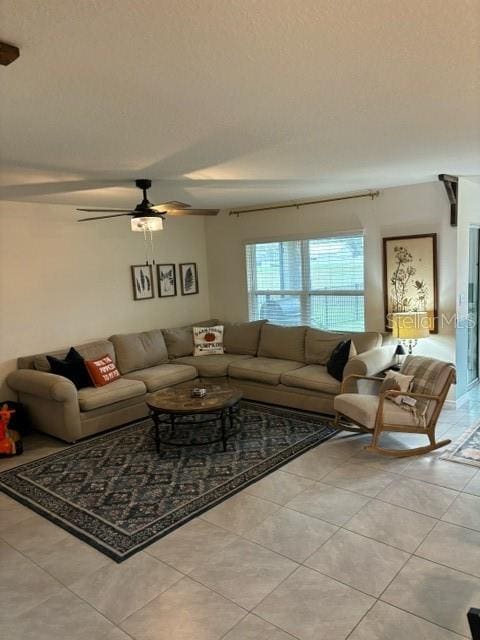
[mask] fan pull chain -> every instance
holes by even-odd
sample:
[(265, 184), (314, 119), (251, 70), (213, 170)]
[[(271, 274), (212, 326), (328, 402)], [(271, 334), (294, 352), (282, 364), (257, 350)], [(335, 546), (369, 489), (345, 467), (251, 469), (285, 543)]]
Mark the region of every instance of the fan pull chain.
[(145, 256), (145, 263), (147, 267), (149, 265), (148, 254), (148, 245), (146, 231), (145, 227), (143, 227), (144, 242)]
[(151, 250), (152, 260), (152, 264), (155, 265), (154, 250), (154, 249), (153, 231), (150, 229), (149, 229), (150, 233), (150, 240)]

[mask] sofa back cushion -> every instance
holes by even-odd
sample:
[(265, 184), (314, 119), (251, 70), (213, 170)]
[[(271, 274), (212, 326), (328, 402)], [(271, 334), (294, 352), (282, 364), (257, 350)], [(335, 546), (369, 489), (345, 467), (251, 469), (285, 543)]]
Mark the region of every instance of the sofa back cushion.
[[(115, 350), (112, 342), (108, 340), (100, 340), (79, 345), (74, 345), (75, 350), (86, 360), (91, 360), (100, 358), (107, 354), (111, 357), (114, 362), (116, 361)], [(50, 372), (50, 365), (46, 357), (47, 355), (62, 359), (65, 359), (70, 348), (67, 348), (59, 350), (18, 359), (18, 368), (33, 368), (39, 371)]]
[(392, 334), (392, 332), (383, 332), (379, 335), (381, 335), (382, 344), (379, 346), (383, 346), (396, 345), (398, 341)]
[(193, 332), (192, 327), (183, 327), (164, 329), (162, 331), (167, 348), (169, 358), (172, 359), (180, 357), (189, 356), (193, 354), (194, 345), (193, 340)]
[(347, 340), (347, 334), (340, 333), (308, 328), (306, 332), (305, 341), (305, 359), (308, 364), (317, 364), (326, 365), (336, 346), (342, 341)]
[(236, 323), (225, 323), (224, 328), (224, 348), (227, 353), (256, 356), (259, 344), (261, 328), (265, 324), (265, 320)]
[(318, 329), (308, 328), (306, 333), (305, 342), (305, 358), (307, 363), (326, 365), (336, 346), (341, 342), (351, 339), (358, 354), (364, 353), (364, 352), (382, 345), (382, 337), (380, 333), (376, 332), (357, 332), (343, 333), (327, 331)]
[(139, 333), (121, 334), (112, 335), (110, 339), (115, 348), (117, 363), (119, 371), (123, 374), (168, 362), (168, 356), (167, 349), (163, 335), (162, 330), (158, 329)]
[(354, 344), (356, 349), (357, 353), (360, 354), (375, 348), (382, 346), (383, 340), (382, 334), (378, 332), (351, 332), (349, 336)]
[(168, 358), (173, 359), (181, 357), (193, 355), (194, 348), (193, 335), (193, 326), (204, 327), (214, 326), (220, 323), (218, 319), (212, 319), (198, 322), (192, 325), (174, 328), (168, 328), (162, 330), (168, 353)]
[(303, 326), (291, 327), (277, 325), (266, 323), (261, 328), (258, 356), (263, 357), (275, 358), (303, 362), (305, 361), (305, 334), (307, 328)]

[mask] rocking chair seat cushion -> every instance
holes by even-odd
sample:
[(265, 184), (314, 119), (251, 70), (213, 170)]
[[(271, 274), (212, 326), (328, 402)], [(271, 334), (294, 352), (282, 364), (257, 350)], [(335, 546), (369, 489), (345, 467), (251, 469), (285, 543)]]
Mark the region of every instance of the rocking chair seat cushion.
[[(334, 400), (334, 409), (353, 421), (369, 429), (374, 429), (377, 410), (378, 409), (379, 397), (374, 395), (364, 395), (353, 393), (339, 394)], [(419, 426), (413, 414), (407, 409), (397, 405), (389, 400), (385, 400), (383, 410), (383, 419), (385, 424), (389, 424), (407, 426)]]

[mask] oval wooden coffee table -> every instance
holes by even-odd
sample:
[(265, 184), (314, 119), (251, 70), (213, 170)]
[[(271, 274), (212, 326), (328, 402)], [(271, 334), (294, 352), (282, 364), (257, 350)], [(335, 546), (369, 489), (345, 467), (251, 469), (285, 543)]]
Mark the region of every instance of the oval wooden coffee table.
[[(217, 442), (222, 442), (224, 452), (227, 447), (227, 439), (238, 433), (241, 427), (241, 421), (238, 404), (242, 398), (242, 391), (232, 386), (226, 381), (216, 381), (201, 379), (198, 379), (156, 392), (147, 401), (147, 405), (154, 423), (154, 430), (157, 453), (159, 453), (161, 444), (169, 446), (200, 446)], [(186, 443), (175, 439), (175, 428), (185, 425), (194, 425), (199, 428), (206, 427), (216, 428), (220, 425), (220, 437), (193, 443)], [(197, 387), (207, 389), (207, 394), (201, 398), (191, 396), (192, 389)], [(167, 426), (168, 438), (161, 438), (161, 428)], [(235, 422), (239, 425), (236, 429)]]

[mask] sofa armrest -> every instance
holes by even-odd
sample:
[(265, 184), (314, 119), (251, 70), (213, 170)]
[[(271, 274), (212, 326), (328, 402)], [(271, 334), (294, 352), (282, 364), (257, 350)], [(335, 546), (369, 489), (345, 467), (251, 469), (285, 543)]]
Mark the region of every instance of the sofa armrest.
[(5, 380), (10, 388), (18, 393), (25, 393), (31, 395), (58, 402), (65, 402), (77, 400), (77, 389), (71, 381), (64, 377), (46, 372), (42, 372), (30, 369), (22, 369), (10, 372)]
[(351, 374), (344, 378), (343, 379), (341, 387), (341, 393), (347, 393), (347, 390), (352, 387), (352, 383), (357, 383), (362, 380), (365, 381), (373, 381), (378, 383), (382, 383), (384, 379), (378, 376), (363, 376), (355, 374)]
[[(394, 356), (396, 345), (389, 345), (375, 348), (353, 357), (348, 361), (343, 373), (343, 378), (345, 381), (348, 376), (355, 375), (365, 377), (374, 376), (387, 368), (394, 363)], [(352, 393), (357, 392), (357, 379), (352, 378), (348, 386), (348, 391), (343, 391)]]
[(32, 425), (39, 430), (68, 442), (75, 442), (83, 436), (77, 390), (72, 382), (64, 377), (49, 373), (28, 369), (21, 369), (9, 373), (6, 380), (9, 387), (17, 393), (20, 402), (26, 407)]

